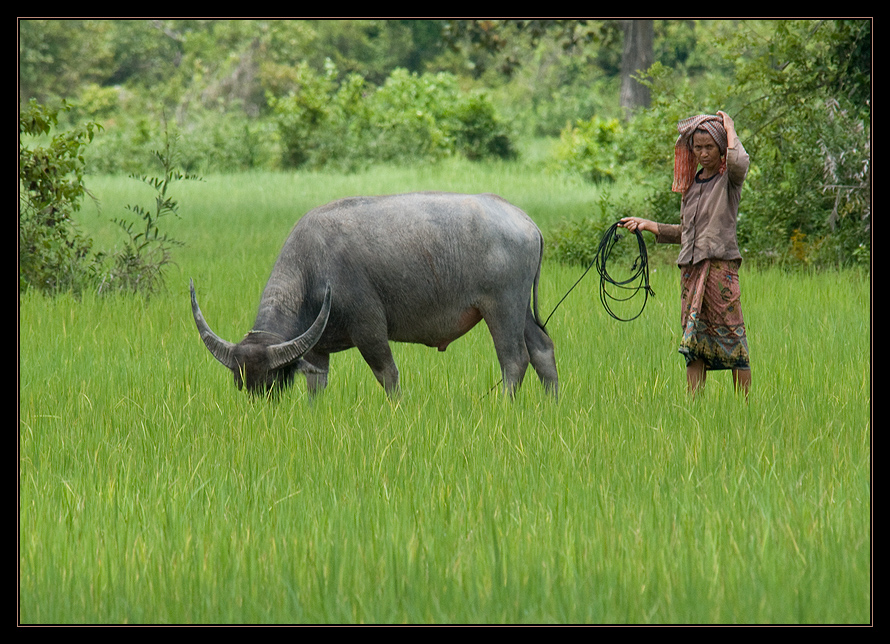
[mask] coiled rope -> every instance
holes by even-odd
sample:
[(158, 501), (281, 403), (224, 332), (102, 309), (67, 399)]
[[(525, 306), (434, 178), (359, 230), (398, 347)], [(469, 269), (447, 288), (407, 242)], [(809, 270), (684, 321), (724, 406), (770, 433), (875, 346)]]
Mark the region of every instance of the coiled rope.
[[(619, 221), (606, 230), (601, 239), (594, 258), (592, 262), (554, 308), (543, 325), (545, 328), (551, 317), (562, 303), (584, 278), (589, 271), (595, 266), (600, 277), (600, 300), (609, 315), (619, 321), (633, 321), (641, 315), (650, 296), (656, 296), (649, 283), (649, 269), (647, 249), (642, 234), (639, 230), (635, 230), (638, 246), (638, 255), (632, 264), (630, 277), (623, 280), (617, 280), (610, 275), (607, 266), (612, 251), (623, 236), (618, 232)], [(634, 298), (642, 289), (644, 297), (640, 310), (630, 318), (619, 317), (610, 306), (610, 301), (625, 302)], [(625, 297), (620, 297), (609, 292), (609, 285), (620, 290), (630, 293)]]

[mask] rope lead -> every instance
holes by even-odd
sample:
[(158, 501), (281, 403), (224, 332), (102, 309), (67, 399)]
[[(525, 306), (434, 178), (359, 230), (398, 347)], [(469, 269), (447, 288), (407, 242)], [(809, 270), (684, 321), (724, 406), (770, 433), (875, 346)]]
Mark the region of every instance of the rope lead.
[[(613, 249), (622, 237), (618, 232), (619, 226), (618, 221), (606, 230), (599, 244), (593, 261), (569, 290), (557, 304), (544, 324), (544, 328), (556, 310), (595, 265), (600, 278), (600, 299), (606, 311), (616, 320), (625, 322), (634, 320), (642, 314), (650, 295), (656, 296), (649, 283), (649, 270), (647, 249), (642, 234), (639, 230), (633, 231), (637, 238), (639, 253), (631, 268), (631, 276), (624, 280), (616, 280), (609, 273), (607, 269), (607, 263)], [(638, 313), (630, 318), (622, 318), (615, 314), (608, 301), (628, 301), (637, 295), (641, 289), (645, 291), (643, 303)], [(626, 297), (617, 297), (608, 292), (607, 284), (631, 293)]]

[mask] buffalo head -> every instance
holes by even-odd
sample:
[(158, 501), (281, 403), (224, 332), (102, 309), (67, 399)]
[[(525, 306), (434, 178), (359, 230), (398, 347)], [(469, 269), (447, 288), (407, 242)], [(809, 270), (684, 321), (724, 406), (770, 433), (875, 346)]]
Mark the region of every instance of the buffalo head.
[(190, 279), (191, 304), (194, 320), (205, 346), (216, 359), (233, 372), (235, 383), (239, 390), (245, 385), (250, 393), (264, 394), (291, 383), (296, 372), (316, 372), (315, 368), (302, 358), (318, 342), (327, 324), (331, 306), (331, 288), (327, 288), (322, 307), (316, 319), (304, 333), (292, 339), (282, 338), (271, 332), (257, 331), (251, 332), (238, 344), (224, 340), (213, 332), (205, 320), (197, 302), (194, 285)]

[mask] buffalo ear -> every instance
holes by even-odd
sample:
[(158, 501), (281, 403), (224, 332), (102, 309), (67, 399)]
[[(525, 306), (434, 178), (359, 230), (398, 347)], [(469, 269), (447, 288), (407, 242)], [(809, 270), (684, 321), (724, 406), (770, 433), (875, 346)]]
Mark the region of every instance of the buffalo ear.
[(316, 319), (306, 332), (292, 340), (269, 347), (270, 369), (276, 369), (295, 362), (312, 349), (321, 337), (327, 324), (331, 308), (332, 292), (329, 284), (326, 288), (324, 301)]

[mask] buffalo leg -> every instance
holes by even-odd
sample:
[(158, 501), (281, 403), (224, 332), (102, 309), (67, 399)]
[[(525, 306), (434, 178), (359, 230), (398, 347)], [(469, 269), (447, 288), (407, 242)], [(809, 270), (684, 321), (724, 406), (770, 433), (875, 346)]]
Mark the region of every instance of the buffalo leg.
[(388, 396), (395, 397), (399, 395), (399, 373), (387, 339), (383, 338), (371, 344), (358, 344), (357, 347), (378, 381), (384, 388)]
[(525, 334), (525, 339), (530, 361), (546, 391), (554, 395), (558, 395), (558, 377), (555, 359), (554, 345), (552, 340), (536, 321), (530, 309), (526, 313)]
[[(521, 324), (516, 323), (517, 316), (499, 316), (482, 314), (490, 330), (502, 372), (505, 393), (512, 396), (522, 383), (529, 363), (529, 354), (526, 345)], [(518, 320), (522, 320), (522, 316), (518, 316)]]
[(303, 370), (305, 376), (306, 376), (308, 392), (312, 396), (323, 392), (327, 385), (328, 379), (329, 363), (330, 357), (327, 355), (316, 354), (311, 352), (304, 357), (304, 363), (306, 366)]

